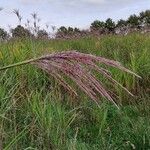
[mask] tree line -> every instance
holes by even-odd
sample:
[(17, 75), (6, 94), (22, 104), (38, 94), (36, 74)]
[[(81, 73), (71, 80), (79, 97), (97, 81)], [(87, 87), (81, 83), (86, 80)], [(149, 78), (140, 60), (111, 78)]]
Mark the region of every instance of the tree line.
[[(141, 12), (137, 15), (134, 14), (129, 16), (126, 20), (121, 19), (116, 22), (109, 18), (105, 21), (96, 20), (92, 22), (89, 29), (85, 30), (81, 30), (78, 28), (69, 27), (61, 26), (57, 30), (55, 26), (51, 26), (52, 29), (55, 33), (55, 38), (72, 38), (90, 35), (95, 35), (114, 34), (126, 34), (137, 31), (144, 33), (146, 32), (150, 32), (150, 10), (146, 10)], [(41, 29), (39, 25), (40, 19), (36, 13), (31, 14), (33, 20), (31, 25), (31, 20), (27, 20), (25, 24), (23, 26), (22, 23), (22, 17), (20, 14), (19, 10), (16, 9), (12, 11), (16, 16), (18, 19), (18, 24), (15, 28), (11, 28), (9, 33), (0, 27), (0, 40), (6, 40), (12, 38), (22, 38), (26, 37), (39, 38), (46, 39), (51, 38), (46, 30), (50, 27), (47, 23), (46, 25), (46, 29), (42, 29)], [(4, 9), (0, 8), (0, 12)]]
[(56, 32), (56, 37), (68, 37), (72, 35), (72, 36), (79, 35), (81, 36), (86, 34), (87, 35), (95, 35), (112, 34), (127, 34), (133, 32), (138, 32), (138, 31), (143, 33), (148, 32), (150, 32), (150, 10), (146, 10), (141, 12), (137, 15), (134, 14), (129, 16), (128, 19), (125, 20), (121, 19), (117, 21), (117, 23), (110, 18), (109, 18), (105, 21), (96, 20), (91, 23), (90, 28), (91, 29), (85, 30), (80, 30), (76, 28), (72, 29), (74, 28), (69, 27), (67, 28), (63, 26), (59, 28), (57, 34)]

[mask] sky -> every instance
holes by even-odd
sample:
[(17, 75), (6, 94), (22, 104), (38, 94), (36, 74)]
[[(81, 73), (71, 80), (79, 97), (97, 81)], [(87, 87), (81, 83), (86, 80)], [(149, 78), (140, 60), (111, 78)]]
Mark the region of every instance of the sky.
[(0, 0), (0, 7), (4, 8), (0, 13), (0, 27), (7, 29), (11, 27), (15, 27), (18, 23), (18, 18), (14, 15), (13, 10), (15, 9), (19, 9), (20, 11), (21, 16), (23, 17), (22, 24), (26, 24), (25, 23), (27, 19), (32, 20), (31, 14), (35, 12), (41, 20), (39, 24), (42, 28), (45, 28), (47, 23), (50, 26), (54, 26), (59, 27), (63, 25), (64, 26), (69, 26), (82, 28), (88, 28), (93, 21), (96, 20), (100, 20), (104, 21), (108, 18), (112, 18), (115, 22), (119, 19), (127, 19), (129, 15), (134, 14), (138, 14), (138, 13), (147, 9), (150, 9), (150, 0)]

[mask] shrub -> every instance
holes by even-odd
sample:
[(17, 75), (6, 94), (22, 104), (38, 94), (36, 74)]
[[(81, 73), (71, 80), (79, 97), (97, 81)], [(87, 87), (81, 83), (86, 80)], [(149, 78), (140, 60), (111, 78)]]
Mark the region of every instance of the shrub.
[(37, 33), (37, 38), (42, 39), (48, 39), (48, 35), (47, 31), (43, 29), (44, 30), (39, 30)]
[(4, 30), (5, 29), (0, 28), (0, 40), (7, 40), (9, 37), (8, 33)]
[(11, 33), (12, 31), (12, 37), (18, 38), (22, 38), (29, 37), (33, 36), (29, 30), (20, 25), (19, 25), (14, 29), (12, 29)]

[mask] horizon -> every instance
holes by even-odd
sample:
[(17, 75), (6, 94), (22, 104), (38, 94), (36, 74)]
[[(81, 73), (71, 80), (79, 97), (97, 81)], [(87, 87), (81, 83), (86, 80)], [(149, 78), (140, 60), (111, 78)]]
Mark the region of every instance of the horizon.
[(36, 12), (41, 20), (39, 24), (40, 26), (41, 27), (45, 29), (47, 24), (50, 26), (55, 26), (58, 28), (61, 26), (66, 26), (77, 27), (81, 29), (87, 29), (94, 20), (99, 20), (104, 21), (108, 18), (112, 18), (115, 22), (120, 19), (127, 19), (130, 15), (135, 14), (137, 14), (142, 11), (149, 9), (150, 3), (150, 1), (146, 0), (144, 2), (141, 0), (136, 0), (138, 1), (132, 0), (114, 0), (110, 2), (107, 0), (80, 0), (80, 3), (75, 0), (55, 0), (57, 1), (47, 0), (14, 0), (10, 2), (5, 2), (1, 0), (0, 1), (0, 7), (4, 8), (0, 13), (1, 19), (0, 23), (0, 27), (1, 27), (7, 30), (11, 27), (12, 28), (18, 25), (18, 20), (14, 13), (12, 11), (15, 9), (19, 9), (20, 13), (23, 18), (22, 24), (24, 27), (24, 23), (25, 25), (27, 19), (31, 20), (32, 19), (31, 14), (32, 13)]

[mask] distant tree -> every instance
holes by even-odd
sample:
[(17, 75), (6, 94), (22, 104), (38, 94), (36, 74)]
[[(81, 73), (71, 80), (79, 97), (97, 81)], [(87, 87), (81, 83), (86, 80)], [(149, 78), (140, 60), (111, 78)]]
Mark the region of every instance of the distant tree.
[(65, 28), (67, 27), (62, 26), (57, 30), (56, 34), (56, 38), (64, 38), (66, 39), (71, 38), (78, 37), (82, 34), (81, 33), (80, 29), (75, 27), (76, 28), (71, 27)]
[(105, 28), (105, 23), (102, 21), (96, 20), (92, 23), (91, 24), (90, 29), (94, 30), (93, 29), (95, 30), (96, 28), (96, 30), (99, 29)]
[(65, 35), (66, 37), (67, 33), (67, 28), (65, 26), (61, 26), (61, 27), (57, 29), (55, 36), (57, 38), (64, 38)]
[(126, 21), (122, 19), (121, 19), (117, 22), (116, 27), (123, 27), (127, 26), (127, 21)]
[(58, 32), (61, 32), (66, 34), (68, 30), (67, 29), (66, 27), (62, 26), (58, 29)]
[(143, 10), (141, 13), (140, 11), (139, 18), (140, 24), (141, 26), (145, 26), (145, 16), (146, 18), (145, 13)]
[(115, 22), (110, 18), (108, 18), (105, 23), (105, 28), (109, 30), (107, 31), (113, 32), (115, 28)]
[(37, 38), (44, 39), (48, 39), (48, 35), (47, 31), (43, 29), (44, 30), (39, 30), (37, 33)]
[(77, 33), (81, 32), (80, 29), (75, 27), (74, 30), (75, 33)]
[(139, 19), (140, 17), (140, 21), (144, 27), (144, 25), (150, 26), (150, 10), (146, 10), (146, 11), (140, 13)]
[(72, 34), (74, 31), (75, 30), (71, 27), (68, 27), (67, 32), (68, 34)]
[(129, 30), (127, 21), (122, 19), (121, 19), (117, 22), (115, 30), (115, 34), (127, 35), (125, 34), (127, 34)]
[(8, 34), (4, 29), (0, 28), (0, 40), (7, 40), (9, 36)]
[(131, 15), (128, 19), (127, 22), (130, 27), (132, 28), (136, 28), (140, 26), (140, 19), (137, 15), (133, 14), (135, 15)]
[(145, 15), (146, 15), (145, 21), (146, 25), (150, 26), (150, 10), (146, 10), (148, 11), (145, 11)]
[(29, 30), (20, 25), (17, 26), (17, 27), (11, 30), (12, 34), (12, 37), (18, 38), (22, 38), (29, 37), (33, 36)]

